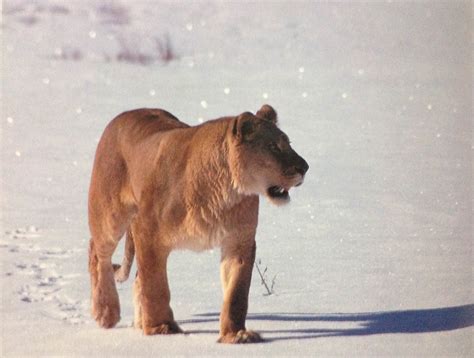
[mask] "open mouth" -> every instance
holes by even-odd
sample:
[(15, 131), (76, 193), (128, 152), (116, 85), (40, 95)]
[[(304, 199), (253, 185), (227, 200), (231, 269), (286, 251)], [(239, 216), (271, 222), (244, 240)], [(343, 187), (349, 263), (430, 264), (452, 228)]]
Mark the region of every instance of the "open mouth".
[(289, 197), (289, 193), (288, 192), (285, 188), (278, 186), (271, 186), (271, 187), (267, 189), (267, 191), (268, 195), (272, 198), (282, 199), (286, 199)]

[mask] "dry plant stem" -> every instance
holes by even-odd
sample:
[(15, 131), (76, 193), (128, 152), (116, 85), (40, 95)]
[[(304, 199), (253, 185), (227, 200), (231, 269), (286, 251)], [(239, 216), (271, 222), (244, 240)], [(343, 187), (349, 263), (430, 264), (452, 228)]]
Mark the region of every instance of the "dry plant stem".
[[(261, 279), (262, 285), (264, 285), (266, 289), (267, 293), (267, 295), (271, 295), (273, 294), (273, 290), (269, 288), (268, 284), (266, 282), (264, 275), (261, 271), (259, 266), (257, 262), (255, 262), (255, 265), (257, 269), (257, 271)], [(273, 280), (272, 288), (273, 288), (274, 282)]]

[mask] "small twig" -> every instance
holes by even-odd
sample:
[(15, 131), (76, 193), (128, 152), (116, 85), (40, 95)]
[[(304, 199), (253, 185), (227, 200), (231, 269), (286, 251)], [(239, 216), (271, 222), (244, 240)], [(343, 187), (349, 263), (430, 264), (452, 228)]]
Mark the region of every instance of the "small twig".
[(265, 287), (268, 296), (274, 294), (274, 292), (273, 288), (275, 284), (275, 281), (277, 276), (275, 275), (273, 278), (270, 288), (268, 284), (267, 283), (266, 277), (265, 275), (267, 271), (268, 267), (265, 267), (262, 274), (262, 270), (261, 270), (259, 265), (261, 265), (261, 260), (259, 260), (255, 262), (255, 266), (259, 275), (261, 279), (261, 284)]

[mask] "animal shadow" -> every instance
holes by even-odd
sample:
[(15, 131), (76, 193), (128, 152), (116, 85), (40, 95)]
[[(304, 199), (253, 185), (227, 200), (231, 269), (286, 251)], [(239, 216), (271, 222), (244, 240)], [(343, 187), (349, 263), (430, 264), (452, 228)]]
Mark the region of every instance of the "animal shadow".
[[(284, 313), (248, 314), (247, 321), (264, 321), (287, 322), (289, 327), (294, 327), (301, 323), (315, 323), (315, 328), (294, 328), (271, 330), (259, 330), (262, 334), (267, 334), (266, 341), (273, 341), (304, 339), (312, 339), (324, 337), (362, 336), (382, 334), (411, 333), (425, 333), (455, 330), (474, 326), (474, 304), (439, 308), (361, 313), (337, 313), (325, 314), (303, 313)], [(219, 313), (207, 313), (195, 315), (196, 319), (186, 320), (181, 323), (194, 323), (217, 322), (219, 318)], [(341, 323), (345, 326), (350, 322), (355, 327), (333, 328), (325, 329), (317, 327), (317, 322), (321, 324), (325, 322)]]

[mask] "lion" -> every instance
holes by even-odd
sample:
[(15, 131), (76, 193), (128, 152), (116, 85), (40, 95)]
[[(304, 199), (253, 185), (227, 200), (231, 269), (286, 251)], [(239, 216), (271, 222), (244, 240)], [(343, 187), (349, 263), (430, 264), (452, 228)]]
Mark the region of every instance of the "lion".
[[(98, 144), (93, 167), (89, 192), (88, 209), (91, 237), (89, 247), (89, 268), (91, 283), (91, 310), (93, 318), (104, 328), (114, 327), (120, 319), (120, 305), (114, 277), (120, 282), (128, 278), (134, 254), (137, 261), (137, 273), (134, 284), (134, 326), (143, 330), (144, 335), (183, 333), (174, 318), (170, 303), (166, 264), (171, 251), (177, 249), (203, 250), (221, 247), (221, 277), (223, 292), (223, 302), (220, 318), (220, 335), (218, 343), (250, 343), (263, 341), (259, 334), (246, 328), (245, 322), (248, 308), (248, 297), (256, 250), (255, 238), (258, 220), (259, 194), (278, 205), (290, 201), (289, 190), (302, 184), (309, 166), (306, 161), (293, 150), (286, 134), (277, 127), (277, 112), (270, 105), (263, 105), (256, 114), (245, 112), (237, 116), (224, 117), (195, 126), (186, 125), (164, 109), (137, 109), (120, 114), (108, 124)], [(122, 266), (112, 264), (112, 256), (120, 239), (126, 234), (125, 256)]]

